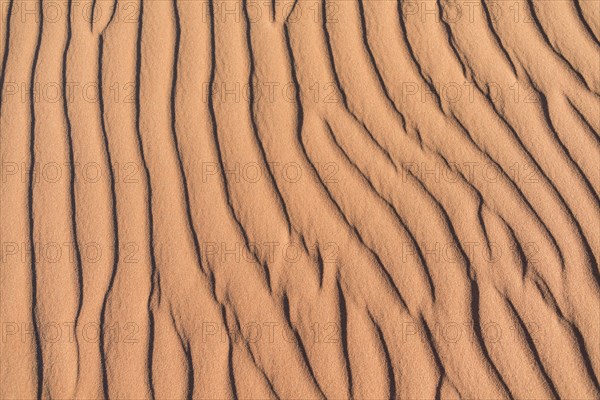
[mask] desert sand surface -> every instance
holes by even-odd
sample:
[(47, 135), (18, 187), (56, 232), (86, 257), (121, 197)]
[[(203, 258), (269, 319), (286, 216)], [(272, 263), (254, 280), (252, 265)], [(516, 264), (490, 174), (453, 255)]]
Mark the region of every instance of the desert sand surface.
[(0, 399), (600, 399), (600, 0), (1, 0), (0, 75), (1, 180), (0, 353)]

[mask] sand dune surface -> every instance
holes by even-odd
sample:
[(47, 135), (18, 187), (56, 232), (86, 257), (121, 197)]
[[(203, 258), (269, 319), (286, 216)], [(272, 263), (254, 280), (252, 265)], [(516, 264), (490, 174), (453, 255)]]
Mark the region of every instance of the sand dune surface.
[(0, 219), (0, 399), (600, 399), (600, 0), (2, 0), (0, 31)]

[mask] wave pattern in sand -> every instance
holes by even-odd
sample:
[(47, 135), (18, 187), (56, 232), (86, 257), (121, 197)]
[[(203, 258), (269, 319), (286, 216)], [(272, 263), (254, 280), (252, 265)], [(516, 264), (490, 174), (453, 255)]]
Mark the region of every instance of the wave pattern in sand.
[(262, 399), (363, 398), (594, 399), (600, 397), (600, 298), (598, 264), (600, 253), (600, 2), (592, 0), (299, 0), (295, 1), (105, 0), (3, 0), (0, 44), (1, 130), (1, 398), (11, 399), (52, 398)]

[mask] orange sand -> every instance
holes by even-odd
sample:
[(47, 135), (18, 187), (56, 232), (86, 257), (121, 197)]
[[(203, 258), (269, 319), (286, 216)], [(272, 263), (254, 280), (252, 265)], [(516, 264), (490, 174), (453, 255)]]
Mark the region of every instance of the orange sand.
[(101, 399), (349, 399), (600, 399), (600, 136), (600, 2), (596, 0), (225, 0), (210, 2), (200, 0), (1, 0), (0, 75), (1, 148), (0, 395), (2, 399)]

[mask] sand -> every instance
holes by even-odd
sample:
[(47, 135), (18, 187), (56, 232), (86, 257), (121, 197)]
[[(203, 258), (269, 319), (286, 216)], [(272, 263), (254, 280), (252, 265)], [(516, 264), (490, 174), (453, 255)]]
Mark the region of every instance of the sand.
[(600, 2), (596, 0), (212, 0), (2, 0), (0, 51), (1, 205), (0, 252), (0, 399), (350, 399), (600, 399)]

